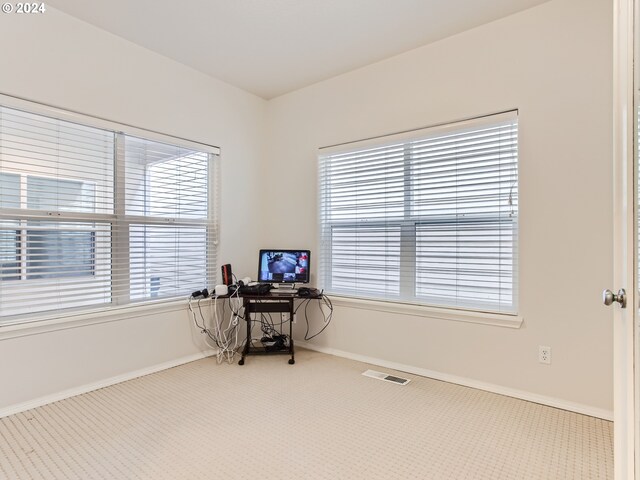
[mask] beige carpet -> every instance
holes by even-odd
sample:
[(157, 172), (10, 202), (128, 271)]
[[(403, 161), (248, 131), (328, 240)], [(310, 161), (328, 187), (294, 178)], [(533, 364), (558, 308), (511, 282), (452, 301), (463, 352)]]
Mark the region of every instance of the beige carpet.
[(399, 386), (360, 375), (369, 365), (309, 351), (298, 350), (294, 367), (287, 364), (287, 356), (248, 357), (245, 366), (218, 364), (212, 359), (202, 360), (18, 414), (0, 420), (0, 479), (279, 479), (471, 479), (475, 480), (522, 479), (613, 479), (612, 424), (606, 421), (412, 375), (408, 386)]

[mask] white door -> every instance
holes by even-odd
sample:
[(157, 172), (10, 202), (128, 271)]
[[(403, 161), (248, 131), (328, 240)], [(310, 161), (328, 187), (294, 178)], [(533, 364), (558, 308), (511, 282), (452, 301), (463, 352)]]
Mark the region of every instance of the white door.
[[(638, 316), (637, 309), (635, 273), (638, 269), (636, 252), (637, 230), (635, 221), (637, 209), (635, 166), (636, 110), (638, 96), (634, 87), (634, 55), (638, 55), (634, 32), (635, 17), (640, 0), (614, 0), (614, 88), (613, 121), (614, 195), (613, 227), (614, 231), (614, 285), (610, 287), (615, 293), (606, 297), (607, 303), (612, 303), (614, 328), (614, 430), (615, 480), (640, 479), (640, 463), (637, 451), (639, 432), (636, 422), (637, 414), (637, 387), (640, 383), (634, 372), (634, 358), (637, 346), (635, 323)], [(622, 295), (618, 295), (619, 289), (626, 289), (626, 309)]]

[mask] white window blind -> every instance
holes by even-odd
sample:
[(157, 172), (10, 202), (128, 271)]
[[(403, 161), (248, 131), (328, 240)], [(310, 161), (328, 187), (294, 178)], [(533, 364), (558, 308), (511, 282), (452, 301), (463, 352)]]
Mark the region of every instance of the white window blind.
[(321, 286), (330, 293), (357, 297), (508, 313), (517, 312), (517, 111), (320, 150), (319, 161), (320, 250), (319, 273)]
[(215, 272), (215, 239), (216, 219), (213, 206), (215, 184), (212, 180), (215, 151), (169, 144), (6, 107), (0, 107), (0, 323), (18, 321), (31, 315), (124, 304), (180, 296), (207, 285)]
[(212, 270), (208, 270), (208, 264), (215, 265), (215, 250), (212, 237), (210, 243), (208, 232), (208, 214), (209, 154), (180, 147), (132, 137), (124, 137), (125, 219), (120, 226), (128, 239), (129, 249), (120, 260), (123, 264), (121, 269), (129, 274), (129, 284), (122, 282), (121, 291), (125, 296), (128, 291), (132, 300), (180, 295), (201, 289), (209, 284), (208, 279), (215, 277)]

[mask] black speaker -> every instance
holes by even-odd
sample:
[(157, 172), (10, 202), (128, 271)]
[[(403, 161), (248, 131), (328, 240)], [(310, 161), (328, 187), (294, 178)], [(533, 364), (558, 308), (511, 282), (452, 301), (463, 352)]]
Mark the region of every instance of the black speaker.
[(232, 284), (233, 284), (233, 278), (231, 264), (224, 264), (226, 265), (222, 265), (221, 269), (222, 275), (222, 282), (223, 284), (228, 286)]

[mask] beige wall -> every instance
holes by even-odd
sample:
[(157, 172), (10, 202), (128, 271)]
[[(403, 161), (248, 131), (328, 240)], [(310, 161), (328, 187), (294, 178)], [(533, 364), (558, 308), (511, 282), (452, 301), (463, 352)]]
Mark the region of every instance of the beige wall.
[[(264, 198), (294, 198), (286, 215), (269, 215), (264, 244), (317, 248), (316, 148), (515, 108), (519, 109), (520, 223), (520, 312), (525, 322), (519, 330), (337, 306), (332, 326), (313, 342), (318, 346), (405, 365), (549, 398), (590, 411), (608, 412), (612, 411), (612, 313), (601, 305), (600, 291), (611, 284), (612, 237), (611, 233), (612, 8), (608, 0), (555, 0), (538, 7), (289, 94), (268, 102), (268, 162), (263, 166), (266, 179), (278, 173), (278, 182), (266, 183)], [(552, 346), (552, 366), (538, 363), (538, 345)]]
[[(221, 262), (231, 262), (239, 276), (255, 275), (258, 247), (308, 247), (317, 252), (316, 151), (317, 147), (515, 108), (520, 110), (520, 312), (525, 324), (518, 330), (339, 306), (329, 329), (314, 342), (317, 346), (410, 366), (605, 411), (612, 410), (612, 349), (611, 312), (600, 305), (600, 290), (611, 285), (611, 49), (612, 5), (606, 0), (554, 0), (539, 7), (266, 102), (51, 9), (41, 16), (0, 15), (0, 40), (5, 47), (0, 58), (0, 93), (15, 95), (222, 147), (222, 215)], [(191, 327), (187, 313), (181, 310), (121, 318), (117, 321), (15, 338), (0, 338), (0, 409), (197, 353), (205, 347)], [(548, 366), (537, 363), (537, 345), (552, 346), (553, 364)], [(290, 207), (280, 211), (267, 209), (281, 197)]]
[[(255, 270), (254, 257), (245, 252), (258, 252), (258, 238), (248, 232), (247, 225), (258, 223), (259, 217), (249, 197), (258, 190), (259, 178), (257, 168), (263, 154), (265, 101), (79, 21), (48, 6), (45, 15), (0, 15), (0, 44), (4, 45), (0, 61), (0, 92), (156, 131), (222, 147), (221, 168), (222, 193), (220, 261), (233, 263), (241, 272)], [(5, 408), (182, 358), (194, 355), (206, 348), (201, 335), (195, 333), (185, 307), (177, 310), (119, 315), (99, 324), (9, 338), (0, 330), (0, 412)]]

